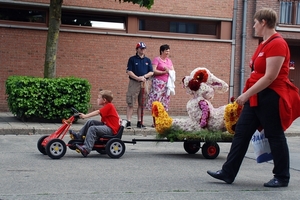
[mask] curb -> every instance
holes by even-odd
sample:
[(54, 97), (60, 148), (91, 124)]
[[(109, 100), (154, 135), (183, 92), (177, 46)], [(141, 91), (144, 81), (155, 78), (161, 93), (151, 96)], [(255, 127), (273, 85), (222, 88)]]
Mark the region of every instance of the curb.
[[(32, 128), (25, 128), (10, 129), (6, 129), (4, 128), (0, 129), (0, 135), (49, 135), (57, 131), (57, 129), (47, 128), (41, 128), (35, 129), (34, 127)], [(130, 129), (124, 129), (123, 134), (124, 135), (141, 135), (145, 136), (150, 135), (156, 135), (157, 133), (154, 128), (141, 129), (137, 129), (134, 128)], [(285, 133), (286, 137), (300, 137), (300, 133), (298, 132), (287, 132)], [(78, 128), (72, 128), (72, 130), (77, 131), (81, 130)]]
[[(45, 128), (41, 128), (37, 129), (33, 128), (28, 128), (24, 129), (21, 128), (17, 129), (0, 129), (0, 135), (49, 135), (57, 131), (57, 129)], [(129, 130), (124, 128), (123, 135), (145, 135), (143, 136), (150, 135), (156, 135), (157, 133), (154, 128), (148, 129), (132, 129)], [(78, 131), (79, 131), (79, 129), (74, 128), (71, 130)]]

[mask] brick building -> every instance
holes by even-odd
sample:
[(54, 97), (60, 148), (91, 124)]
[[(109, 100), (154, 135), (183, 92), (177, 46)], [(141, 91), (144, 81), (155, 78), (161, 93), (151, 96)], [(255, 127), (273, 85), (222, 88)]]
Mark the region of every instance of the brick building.
[[(230, 84), (230, 90), (225, 94), (216, 94), (213, 103), (215, 107), (226, 104), (231, 96), (238, 96), (245, 80), (250, 72), (247, 64), (260, 39), (254, 36), (253, 27), (253, 15), (256, 9), (266, 6), (271, 7), (281, 13), (280, 9), (289, 3), (278, 1), (247, 1), (229, 0), (173, 1), (169, 0), (161, 1), (155, 1), (153, 7), (149, 10), (130, 3), (120, 3), (114, 0), (84, 0), (80, 1), (64, 0), (62, 12), (62, 23), (60, 31), (56, 67), (56, 77), (74, 76), (88, 79), (92, 86), (91, 93), (91, 104), (95, 110), (98, 88), (113, 90), (115, 98), (114, 102), (120, 114), (125, 114), (126, 108), (125, 98), (128, 81), (128, 77), (125, 72), (128, 58), (135, 54), (135, 44), (141, 40), (147, 44), (146, 56), (152, 59), (159, 54), (159, 46), (163, 44), (169, 44), (171, 48), (171, 57), (176, 73), (176, 95), (171, 97), (169, 114), (176, 115), (186, 115), (186, 102), (190, 98), (181, 87), (181, 79), (197, 67), (206, 67), (215, 75)], [(0, 0), (0, 111), (8, 111), (5, 93), (5, 81), (9, 75), (22, 75), (43, 77), (43, 70), (48, 18), (49, 0), (22, 0), (18, 1)], [(291, 73), (291, 78), (299, 88), (300, 84), (298, 73), (300, 41), (299, 22), (293, 21), (291, 25), (282, 19), (284, 23), (278, 25), (277, 29), (289, 43), (291, 50), (292, 58), (295, 63), (295, 69)], [(292, 6), (299, 5), (299, 1), (293, 1)]]
[(255, 36), (253, 25), (253, 16), (256, 10), (266, 7), (270, 7), (277, 11), (279, 21), (276, 27), (276, 31), (280, 33), (287, 42), (290, 48), (291, 57), (291, 61), (294, 62), (295, 68), (290, 67), (290, 79), (299, 89), (300, 87), (300, 50), (300, 0), (274, 0), (270, 1), (256, 0), (254, 1), (238, 1), (236, 8), (237, 12), (236, 34), (236, 45), (234, 63), (234, 94), (236, 96), (241, 92), (244, 82), (250, 74), (249, 62), (257, 46), (262, 39)]

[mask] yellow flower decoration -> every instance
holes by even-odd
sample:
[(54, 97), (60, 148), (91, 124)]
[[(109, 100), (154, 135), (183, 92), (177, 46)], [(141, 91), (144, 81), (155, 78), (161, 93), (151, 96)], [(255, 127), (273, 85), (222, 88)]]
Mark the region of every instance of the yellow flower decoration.
[(241, 106), (235, 102), (231, 103), (229, 103), (225, 108), (224, 118), (225, 122), (225, 126), (228, 132), (232, 134), (236, 133), (235, 132), (235, 126), (239, 118), (240, 114), (242, 110), (242, 106)]
[(155, 128), (158, 133), (163, 134), (165, 130), (170, 128), (172, 124), (172, 119), (165, 110), (161, 102), (157, 101), (154, 101), (152, 104), (152, 116), (154, 117), (155, 121)]

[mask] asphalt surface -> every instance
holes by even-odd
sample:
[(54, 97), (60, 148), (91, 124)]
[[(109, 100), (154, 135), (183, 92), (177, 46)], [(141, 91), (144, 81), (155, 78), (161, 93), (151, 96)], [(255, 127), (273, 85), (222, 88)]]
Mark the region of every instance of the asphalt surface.
[[(154, 128), (125, 130), (121, 141), (131, 141), (135, 139), (140, 139), (136, 144), (126, 143), (126, 151), (120, 159), (112, 159), (107, 155), (103, 155), (93, 151), (86, 158), (69, 148), (63, 158), (52, 160), (49, 156), (41, 154), (37, 148), (37, 141), (45, 134), (57, 129), (62, 124), (35, 123), (31, 122), (23, 123), (8, 113), (0, 113), (0, 124), (1, 128), (0, 141), (0, 200), (11, 200), (60, 199), (64, 200), (71, 199), (94, 199), (151, 200), (214, 199), (230, 199), (237, 200), (244, 199), (277, 200), (288, 199), (295, 200), (300, 198), (300, 146), (300, 139), (299, 135), (300, 129), (298, 120), (286, 131), (290, 154), (290, 168), (291, 178), (289, 186), (284, 188), (264, 188), (263, 183), (271, 180), (273, 166), (272, 161), (258, 164), (255, 159), (252, 146), (250, 145), (236, 180), (233, 184), (228, 184), (210, 177), (205, 171), (210, 170), (219, 170), (225, 161), (230, 147), (230, 143), (218, 143), (220, 147), (220, 155), (214, 159), (205, 159), (200, 151), (195, 154), (187, 154), (183, 147), (183, 142), (146, 142), (141, 140), (155, 138)], [(144, 124), (148, 126), (152, 124), (152, 116), (144, 116)], [(85, 121), (80, 120), (71, 127), (79, 130)], [(66, 136), (63, 140), (67, 143), (70, 139)]]

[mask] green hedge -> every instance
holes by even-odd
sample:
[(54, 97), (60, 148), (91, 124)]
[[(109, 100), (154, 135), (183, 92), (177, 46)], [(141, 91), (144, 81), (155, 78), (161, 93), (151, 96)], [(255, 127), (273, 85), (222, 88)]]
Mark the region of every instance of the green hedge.
[(35, 118), (50, 120), (59, 120), (70, 117), (73, 113), (70, 108), (72, 107), (76, 108), (79, 112), (86, 113), (90, 107), (90, 91), (91, 85), (87, 80), (73, 77), (61, 78), (56, 78), (52, 79), (22, 76), (10, 76), (6, 81), (6, 93), (8, 96), (7, 100), (10, 111), (16, 116), (24, 121)]

